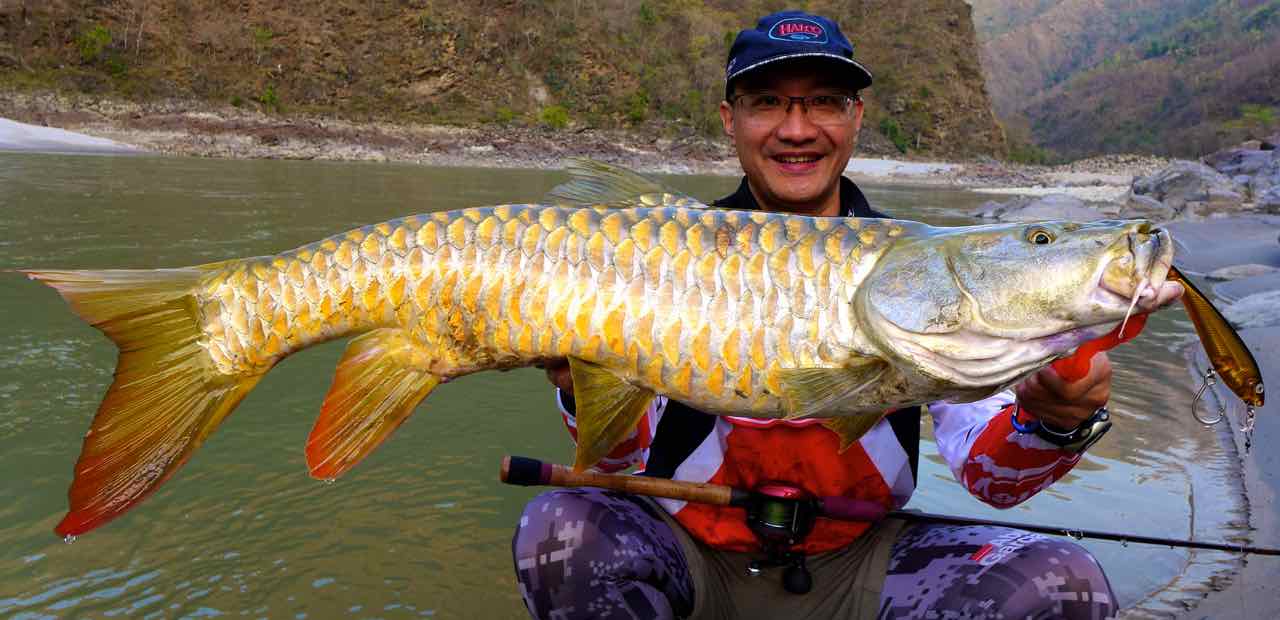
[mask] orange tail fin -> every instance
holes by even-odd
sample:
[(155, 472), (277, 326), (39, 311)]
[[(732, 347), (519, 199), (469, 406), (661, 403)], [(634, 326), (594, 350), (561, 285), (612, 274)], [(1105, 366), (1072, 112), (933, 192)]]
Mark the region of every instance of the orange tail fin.
[(54, 530), (62, 536), (81, 535), (119, 516), (150, 495), (181, 466), (260, 379), (261, 374), (230, 375), (219, 372), (203, 345), (191, 291), (212, 266), (179, 269), (79, 271), (24, 271), (29, 277), (51, 286), (65, 298), (78, 315), (112, 339), (120, 351), (115, 376), (86, 435), (69, 494), (70, 510)]

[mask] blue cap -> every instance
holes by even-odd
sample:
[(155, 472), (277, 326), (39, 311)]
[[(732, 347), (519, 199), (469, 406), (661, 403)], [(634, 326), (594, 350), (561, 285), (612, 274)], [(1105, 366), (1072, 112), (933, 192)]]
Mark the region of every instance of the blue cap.
[(838, 65), (847, 69), (846, 75), (855, 91), (872, 85), (872, 73), (853, 58), (854, 47), (841, 31), (835, 22), (827, 18), (798, 11), (784, 11), (765, 16), (759, 20), (755, 29), (740, 31), (731, 47), (726, 68), (726, 93), (734, 79), (748, 72), (768, 64), (783, 60), (805, 58), (827, 58), (838, 61)]

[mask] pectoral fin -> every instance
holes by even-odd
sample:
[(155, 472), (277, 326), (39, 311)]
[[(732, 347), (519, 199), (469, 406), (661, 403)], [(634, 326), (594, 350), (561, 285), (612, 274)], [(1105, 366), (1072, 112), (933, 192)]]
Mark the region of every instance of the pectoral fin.
[(873, 427), (884, 416), (876, 413), (863, 413), (850, 416), (843, 416), (826, 420), (823, 425), (837, 434), (840, 439), (839, 453), (842, 453)]
[(878, 381), (890, 367), (883, 359), (872, 357), (856, 357), (843, 367), (831, 368), (814, 368), (784, 369), (778, 371), (782, 399), (787, 419), (820, 416)]
[(574, 470), (581, 471), (594, 464), (607, 455), (635, 429), (654, 396), (651, 390), (634, 386), (604, 367), (570, 357), (569, 362), (573, 382), (576, 407), (577, 447)]
[(326, 396), (319, 416), (307, 441), (306, 454), (311, 476), (322, 479), (332, 479), (345, 472), (373, 451), (404, 421), (439, 382), (440, 378), (424, 370), (425, 356), (401, 329), (384, 328), (372, 331), (352, 340), (339, 363), (332, 386)]

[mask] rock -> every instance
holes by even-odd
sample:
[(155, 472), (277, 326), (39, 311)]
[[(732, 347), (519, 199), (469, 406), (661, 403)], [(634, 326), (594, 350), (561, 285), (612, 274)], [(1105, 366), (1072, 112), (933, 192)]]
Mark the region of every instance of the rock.
[(1271, 291), (1280, 290), (1280, 268), (1278, 270), (1262, 275), (1215, 283), (1212, 286), (1214, 296), (1221, 301), (1228, 303), (1233, 303), (1245, 297), (1259, 293)]
[(1236, 329), (1245, 329), (1280, 325), (1280, 290), (1274, 290), (1247, 296), (1221, 310), (1224, 316)]
[(1117, 216), (1123, 219), (1147, 219), (1158, 222), (1163, 222), (1175, 219), (1178, 214), (1177, 210), (1149, 196), (1135, 194), (1130, 192), (1125, 203), (1121, 207)]
[(1279, 184), (1268, 189), (1255, 199), (1255, 205), (1257, 209), (1266, 213), (1275, 214), (1280, 214), (1280, 184)]
[(1262, 202), (1262, 197), (1272, 189), (1280, 186), (1280, 151), (1267, 151), (1273, 154), (1273, 158), (1267, 165), (1255, 172), (1247, 184), (1250, 195), (1255, 203)]
[(1081, 199), (1065, 194), (1052, 194), (1037, 198), (1022, 197), (1003, 203), (987, 202), (971, 215), (978, 217), (1009, 222), (1026, 222), (1052, 220), (1091, 221), (1105, 219), (1106, 215), (1086, 205)]
[(1171, 222), (1161, 227), (1167, 229), (1180, 246), (1175, 255), (1175, 264), (1186, 273), (1197, 274), (1209, 273), (1220, 268), (1244, 264), (1260, 264), (1280, 267), (1280, 246), (1277, 242), (1277, 234), (1280, 230), (1280, 216), (1266, 215), (1247, 215), (1242, 217), (1215, 218), (1197, 222), (1185, 220)]
[(1206, 277), (1211, 280), (1222, 281), (1226, 281), (1235, 280), (1259, 276), (1280, 272), (1280, 268), (1270, 265), (1252, 263), (1250, 264), (1235, 265), (1216, 269), (1207, 274)]
[(1202, 202), (1221, 209), (1236, 209), (1244, 203), (1243, 188), (1234, 183), (1232, 179), (1204, 164), (1187, 161), (1176, 161), (1169, 166), (1151, 175), (1135, 179), (1131, 187), (1132, 194), (1150, 197), (1180, 211), (1188, 202)]
[[(1276, 156), (1276, 151), (1265, 151), (1260, 149), (1261, 143), (1257, 141), (1252, 141), (1238, 147), (1222, 150), (1202, 158), (1204, 164), (1226, 175), (1234, 177), (1241, 175), (1251, 176), (1271, 163)], [(1257, 145), (1252, 148), (1246, 148), (1246, 145)]]
[(971, 216), (986, 219), (999, 219), (999, 217), (1007, 208), (1005, 203), (994, 201), (987, 201), (976, 210), (970, 213)]
[(1277, 150), (1280, 145), (1280, 132), (1260, 141), (1260, 150), (1272, 151)]

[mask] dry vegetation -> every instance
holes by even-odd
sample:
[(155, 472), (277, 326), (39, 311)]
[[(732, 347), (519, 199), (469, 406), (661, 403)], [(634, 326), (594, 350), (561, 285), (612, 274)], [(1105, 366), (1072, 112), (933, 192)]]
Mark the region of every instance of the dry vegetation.
[[(554, 0), (536, 3), (489, 0), (185, 0), (0, 0), (0, 87), (142, 101), (190, 99), (265, 110), (328, 115), (349, 120), (538, 126), (562, 130), (621, 127), (670, 133), (717, 134), (724, 56), (735, 32), (762, 14), (785, 7), (778, 1), (696, 2), (685, 0)], [(878, 80), (869, 94), (868, 126), (893, 141), (901, 150), (938, 156), (1003, 154), (1005, 137), (990, 111), (977, 57), (969, 8), (962, 0), (866, 0), (859, 2), (813, 1), (798, 5), (839, 18)]]

